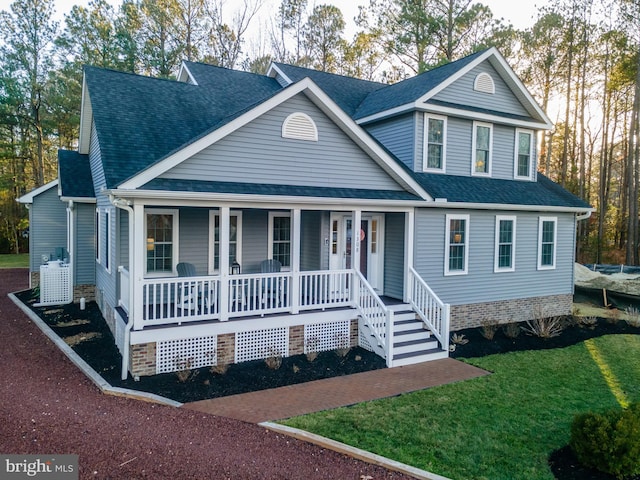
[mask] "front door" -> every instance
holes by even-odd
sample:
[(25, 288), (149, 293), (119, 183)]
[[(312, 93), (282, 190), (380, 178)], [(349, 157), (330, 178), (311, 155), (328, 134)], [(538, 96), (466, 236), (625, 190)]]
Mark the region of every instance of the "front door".
[(383, 294), (383, 241), (384, 215), (362, 215), (360, 228), (354, 229), (352, 216), (338, 213), (331, 213), (330, 265), (330, 269), (349, 269), (353, 267), (352, 256), (355, 252), (354, 245), (354, 235), (358, 235), (360, 240), (360, 271), (378, 293)]

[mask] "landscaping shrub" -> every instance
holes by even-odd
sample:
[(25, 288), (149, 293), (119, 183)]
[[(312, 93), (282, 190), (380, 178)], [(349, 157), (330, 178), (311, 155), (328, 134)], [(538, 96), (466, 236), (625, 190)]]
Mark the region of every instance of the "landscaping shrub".
[(640, 403), (635, 403), (625, 410), (612, 410), (601, 413), (590, 412), (576, 416), (572, 422), (570, 445), (576, 456), (583, 465), (615, 476), (620, 479), (626, 476), (640, 474)]

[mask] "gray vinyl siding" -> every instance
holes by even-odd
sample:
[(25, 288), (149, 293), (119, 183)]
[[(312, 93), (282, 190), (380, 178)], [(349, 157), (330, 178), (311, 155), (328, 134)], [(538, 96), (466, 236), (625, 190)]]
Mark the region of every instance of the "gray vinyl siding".
[[(416, 212), (415, 245), (415, 269), (443, 301), (456, 305), (561, 294), (569, 294), (573, 292), (574, 240), (575, 219), (573, 214), (556, 214), (528, 212), (439, 210), (419, 208)], [(444, 276), (445, 246), (445, 217), (446, 213), (457, 214), (469, 214), (469, 253), (468, 274)], [(494, 273), (495, 215), (513, 215), (517, 217), (516, 222), (515, 271)], [(556, 268), (552, 270), (537, 270), (538, 240), (538, 220), (540, 216), (557, 216)]]
[(321, 233), (322, 227), (322, 212), (318, 211), (303, 211), (301, 214), (301, 254), (300, 267), (301, 271), (309, 271), (321, 269), (323, 237)]
[[(524, 116), (531, 116), (488, 61), (485, 61), (457, 80), (433, 97), (433, 99), (452, 103), (495, 111)], [(476, 76), (482, 72), (487, 73), (492, 76), (495, 86), (495, 93), (493, 94), (475, 91), (473, 88)]]
[(117, 265), (130, 269), (129, 260), (129, 213), (125, 210), (119, 209), (119, 264)]
[(30, 270), (38, 273), (44, 254), (48, 258), (56, 252), (56, 248), (67, 249), (67, 221), (66, 204), (60, 201), (56, 187), (52, 187), (36, 196), (30, 208)]
[(76, 285), (91, 285), (95, 284), (95, 269), (96, 265), (95, 256), (95, 204), (83, 204), (75, 203), (75, 242), (74, 249), (75, 273), (74, 280)]
[[(117, 237), (116, 234), (116, 219), (115, 210), (109, 201), (108, 197), (102, 192), (106, 184), (101, 158), (100, 148), (95, 124), (92, 125), (89, 153), (89, 158), (94, 186), (94, 191), (97, 192), (96, 199), (96, 206), (100, 211), (100, 218), (103, 228), (100, 229), (102, 236), (101, 240), (103, 245), (105, 240), (105, 235), (109, 235), (110, 263), (110, 267), (108, 271), (104, 266), (96, 261), (95, 268), (95, 281), (96, 287), (102, 294), (102, 298), (103, 304), (110, 305), (114, 309), (117, 305), (117, 291), (116, 287), (117, 273), (117, 262), (118, 258), (116, 252)], [(111, 212), (111, 220), (108, 230), (106, 227), (105, 212), (108, 208)]]
[(394, 298), (402, 299), (404, 286), (404, 271), (405, 215), (401, 213), (388, 213), (385, 217), (385, 240), (384, 263), (384, 295)]
[[(324, 187), (402, 190), (400, 186), (304, 95), (300, 94), (276, 107), (165, 173), (160, 177), (178, 179)], [(316, 124), (319, 138), (318, 142), (281, 138), (282, 124), (290, 113), (303, 112), (310, 116)]]
[(394, 155), (408, 167), (414, 169), (414, 145), (416, 145), (416, 122), (414, 113), (410, 113), (384, 121), (366, 125), (365, 128), (369, 134), (381, 143)]
[(260, 272), (260, 263), (268, 257), (268, 211), (264, 210), (245, 210), (243, 213), (243, 240), (242, 273), (255, 273)]
[(200, 208), (180, 208), (178, 216), (178, 222), (179, 246), (178, 261), (192, 263), (196, 268), (197, 274), (203, 276), (208, 275), (209, 235), (209, 210)]

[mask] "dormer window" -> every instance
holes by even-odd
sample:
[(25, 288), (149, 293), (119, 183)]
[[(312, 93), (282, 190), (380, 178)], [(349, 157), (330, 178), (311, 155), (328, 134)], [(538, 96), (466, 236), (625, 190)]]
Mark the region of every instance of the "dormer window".
[(490, 94), (495, 94), (495, 84), (490, 74), (484, 72), (477, 75), (474, 81), (474, 90), (477, 91)]
[(425, 114), (425, 130), (424, 134), (425, 140), (424, 144), (423, 167), (424, 171), (444, 172), (445, 168), (446, 148), (446, 117), (435, 115)]
[(318, 141), (318, 133), (316, 125), (309, 115), (301, 112), (297, 112), (289, 115), (282, 124), (282, 137), (287, 138), (308, 141)]
[(517, 179), (530, 180), (532, 175), (534, 158), (533, 151), (534, 142), (533, 131), (530, 130), (516, 129), (515, 159), (514, 172), (514, 177)]

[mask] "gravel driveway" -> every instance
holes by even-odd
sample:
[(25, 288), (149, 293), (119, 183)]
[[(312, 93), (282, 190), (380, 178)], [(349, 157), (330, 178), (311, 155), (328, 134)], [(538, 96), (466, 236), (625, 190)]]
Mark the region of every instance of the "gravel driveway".
[(23, 269), (0, 269), (0, 452), (7, 454), (78, 454), (80, 459), (80, 478), (142, 479), (322, 479), (405, 479), (410, 477), (361, 462), (327, 450), (268, 431), (259, 426), (225, 418), (122, 398), (104, 395), (49, 341), (7, 297), (7, 293), (27, 288), (29, 274)]

